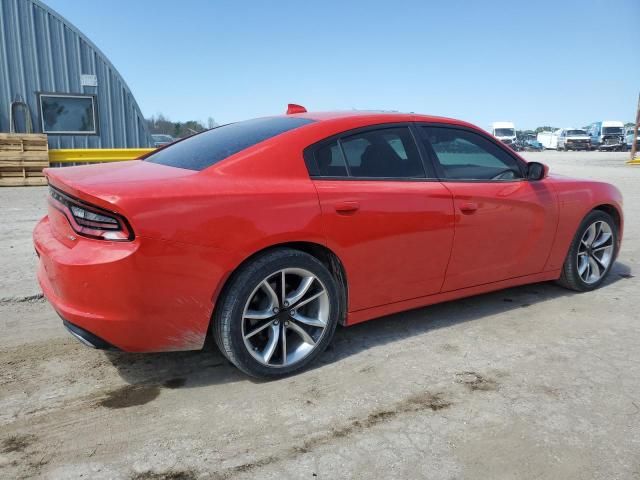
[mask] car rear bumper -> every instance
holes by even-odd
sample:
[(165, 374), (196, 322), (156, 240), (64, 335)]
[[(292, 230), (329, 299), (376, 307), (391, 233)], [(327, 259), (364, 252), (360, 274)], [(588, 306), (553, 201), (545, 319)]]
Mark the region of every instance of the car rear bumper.
[(204, 343), (213, 308), (213, 294), (222, 275), (207, 260), (207, 255), (197, 247), (172, 245), (168, 242), (137, 238), (130, 242), (111, 242), (80, 237), (60, 219), (53, 219), (57, 227), (53, 228), (48, 215), (38, 223), (33, 234), (34, 243), (39, 260), (37, 277), (44, 295), (62, 318), (71, 333), (86, 344), (99, 348), (113, 348), (125, 351), (140, 352), (200, 349)]
[(107, 350), (118, 350), (117, 348), (100, 338), (90, 332), (63, 319), (63, 324), (70, 334), (87, 346), (98, 349)]

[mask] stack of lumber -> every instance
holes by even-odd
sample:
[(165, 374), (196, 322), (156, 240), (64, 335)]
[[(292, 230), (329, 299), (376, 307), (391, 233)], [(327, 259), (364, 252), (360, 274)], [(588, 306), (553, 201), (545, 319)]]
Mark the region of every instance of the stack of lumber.
[(43, 134), (26, 134), (0, 133), (0, 186), (16, 186), (47, 185), (43, 172), (43, 168), (49, 167), (47, 136)]

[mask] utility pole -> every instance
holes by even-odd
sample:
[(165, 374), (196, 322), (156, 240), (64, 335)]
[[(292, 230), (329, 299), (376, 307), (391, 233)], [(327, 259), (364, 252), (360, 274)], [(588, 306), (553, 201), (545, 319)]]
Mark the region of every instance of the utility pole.
[(637, 150), (638, 133), (640, 125), (640, 95), (639, 93), (638, 101), (634, 131), (632, 142), (630, 159), (633, 161), (636, 155)]

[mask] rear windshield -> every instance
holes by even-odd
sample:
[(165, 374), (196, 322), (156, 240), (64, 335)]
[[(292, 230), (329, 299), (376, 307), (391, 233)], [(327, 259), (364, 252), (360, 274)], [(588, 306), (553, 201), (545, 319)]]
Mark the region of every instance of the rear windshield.
[(279, 117), (271, 117), (244, 121), (221, 126), (193, 136), (169, 146), (147, 157), (145, 161), (181, 168), (195, 170), (203, 170), (230, 156), (256, 144), (282, 133), (313, 122), (313, 120), (301, 118)]

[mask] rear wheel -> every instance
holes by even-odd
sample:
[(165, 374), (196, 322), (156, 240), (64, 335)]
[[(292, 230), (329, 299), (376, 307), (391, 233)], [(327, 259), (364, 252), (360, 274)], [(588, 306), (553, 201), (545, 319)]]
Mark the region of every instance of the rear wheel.
[(341, 312), (336, 281), (321, 261), (308, 254), (294, 249), (278, 249), (263, 254), (242, 267), (230, 280), (218, 305), (214, 317), (214, 337), (218, 346), (224, 355), (243, 372), (256, 377), (276, 377), (286, 375), (303, 368), (317, 358), (331, 341)]
[(618, 228), (613, 218), (604, 211), (594, 210), (587, 215), (579, 227), (564, 264), (561, 277), (558, 283), (567, 288), (578, 291), (590, 291), (600, 286), (609, 273), (617, 255), (618, 235)]

